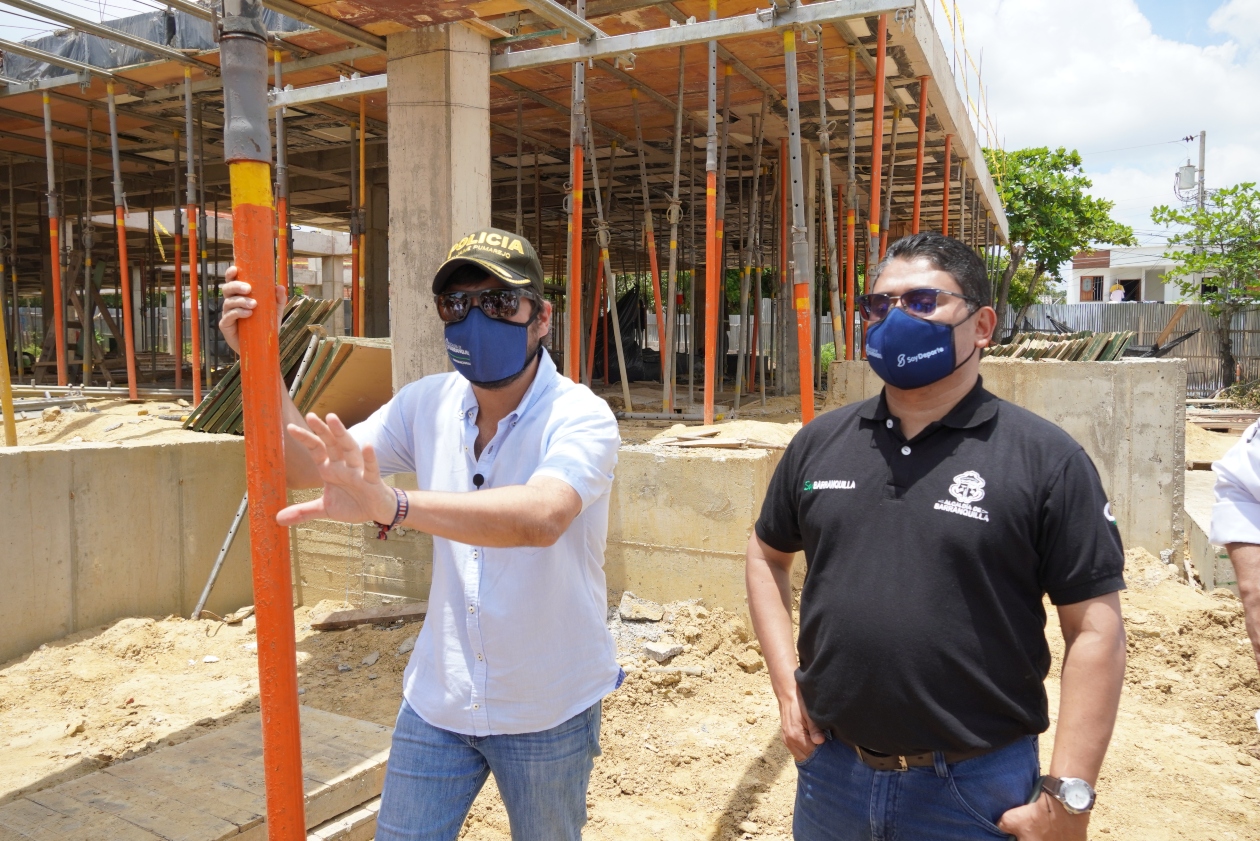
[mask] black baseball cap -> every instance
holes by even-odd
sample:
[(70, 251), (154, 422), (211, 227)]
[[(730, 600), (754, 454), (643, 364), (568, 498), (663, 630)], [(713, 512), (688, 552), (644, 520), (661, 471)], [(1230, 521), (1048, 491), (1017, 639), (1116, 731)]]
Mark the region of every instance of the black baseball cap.
[(435, 274), (432, 286), (433, 294), (440, 293), (457, 270), (464, 266), (475, 266), (513, 287), (529, 287), (541, 297), (544, 293), (542, 265), (533, 246), (526, 238), (498, 228), (488, 227), (477, 230), (461, 239), (452, 246), (445, 261)]

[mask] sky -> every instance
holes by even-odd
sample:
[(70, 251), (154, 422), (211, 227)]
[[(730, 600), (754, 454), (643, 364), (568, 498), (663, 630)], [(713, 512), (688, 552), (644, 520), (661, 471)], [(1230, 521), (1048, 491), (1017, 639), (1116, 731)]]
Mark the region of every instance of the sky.
[[(1197, 165), (1198, 145), (1177, 140), (1206, 130), (1207, 143), (1206, 182), (1209, 189), (1260, 179), (1260, 111), (1254, 104), (1260, 93), (1260, 0), (957, 0), (966, 31), (967, 49), (983, 67), (990, 118), (1006, 149), (1061, 145), (1081, 151), (1085, 170), (1094, 182), (1092, 194), (1115, 202), (1114, 217), (1133, 227), (1142, 245), (1162, 245), (1167, 231), (1150, 220), (1151, 207), (1178, 202), (1173, 192), (1173, 173), (1188, 160)], [(948, 52), (951, 43), (940, 0), (932, 1)]]
[[(1150, 221), (1151, 207), (1177, 201), (1172, 189), (1175, 170), (1189, 159), (1197, 164), (1197, 144), (1178, 140), (1207, 131), (1207, 184), (1210, 189), (1260, 178), (1260, 0), (957, 0), (966, 33), (966, 47), (983, 70), (990, 119), (1005, 149), (1062, 145), (1082, 152), (1085, 171), (1094, 181), (1093, 194), (1115, 202), (1114, 217), (1132, 226), (1143, 245), (1161, 245), (1167, 232)], [(159, 0), (57, 0), (60, 8), (95, 21), (164, 8)], [(48, 32), (51, 26), (0, 6), (0, 37), (21, 41)], [(952, 42), (941, 5), (955, 0), (925, 0), (933, 9), (948, 52)]]

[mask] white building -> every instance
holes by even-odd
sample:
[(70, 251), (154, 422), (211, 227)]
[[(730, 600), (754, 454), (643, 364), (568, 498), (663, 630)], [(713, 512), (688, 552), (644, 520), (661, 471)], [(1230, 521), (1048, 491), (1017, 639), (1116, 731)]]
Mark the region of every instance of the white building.
[(1176, 280), (1166, 280), (1165, 273), (1174, 266), (1175, 262), (1165, 257), (1163, 245), (1142, 247), (1115, 248), (1076, 255), (1072, 261), (1072, 271), (1067, 290), (1067, 304), (1110, 301), (1110, 292), (1117, 284), (1123, 291), (1125, 301), (1147, 301), (1177, 303), (1186, 300)]

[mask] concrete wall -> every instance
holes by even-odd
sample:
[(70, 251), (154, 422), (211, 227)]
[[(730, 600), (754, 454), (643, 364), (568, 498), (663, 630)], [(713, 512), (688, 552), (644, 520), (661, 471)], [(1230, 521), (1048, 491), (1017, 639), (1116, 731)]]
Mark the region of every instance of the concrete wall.
[[(50, 445), (0, 449), (0, 556), (0, 613), (5, 627), (0, 637), (0, 663), (31, 650), (42, 643), (126, 616), (189, 614), (194, 607), (244, 491), (244, 451), (240, 437), (191, 433), (180, 443), (145, 443)], [(232, 548), (207, 608), (220, 615), (252, 601), (248, 532), (243, 529)]]
[[(1161, 550), (1172, 549), (1178, 557), (1185, 541), (1183, 522), (1186, 367), (1183, 359), (1133, 360), (1114, 363), (1074, 362), (1029, 362), (1017, 360), (988, 359), (980, 365), (986, 389), (1059, 425), (1079, 442), (1095, 463), (1111, 502), (1125, 546), (1141, 546), (1158, 555)], [(840, 361), (831, 366), (827, 408), (834, 408), (879, 394), (883, 384), (864, 361)]]
[[(744, 551), (771, 476), (783, 451), (686, 449), (646, 445), (622, 446), (611, 498), (605, 569), (610, 592), (630, 590), (646, 598), (661, 601), (701, 598), (708, 605), (745, 613)], [(348, 600), (354, 606), (427, 599), (431, 578), (432, 539), (421, 533), (392, 534), (387, 541), (376, 541), (374, 528), (318, 520), (295, 529), (293, 545), (303, 603), (314, 604), (323, 599)], [(415, 488), (413, 475), (395, 477), (400, 487)], [(805, 568), (799, 561), (795, 569), (798, 587)], [(308, 498), (310, 491), (294, 497)]]

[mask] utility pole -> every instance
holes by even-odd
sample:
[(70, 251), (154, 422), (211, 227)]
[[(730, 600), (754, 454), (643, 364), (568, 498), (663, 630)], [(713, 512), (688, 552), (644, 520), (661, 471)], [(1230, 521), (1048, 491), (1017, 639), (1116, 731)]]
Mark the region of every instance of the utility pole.
[(1205, 166), (1205, 148), (1206, 130), (1201, 130), (1199, 134), (1199, 153), (1197, 206), (1200, 211), (1204, 210), (1206, 194), (1204, 170)]

